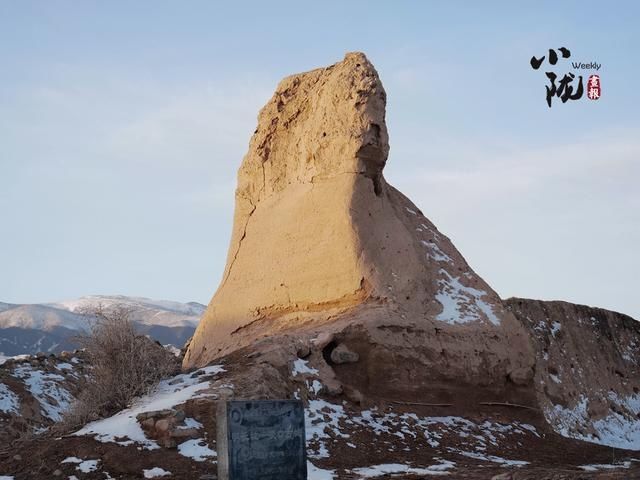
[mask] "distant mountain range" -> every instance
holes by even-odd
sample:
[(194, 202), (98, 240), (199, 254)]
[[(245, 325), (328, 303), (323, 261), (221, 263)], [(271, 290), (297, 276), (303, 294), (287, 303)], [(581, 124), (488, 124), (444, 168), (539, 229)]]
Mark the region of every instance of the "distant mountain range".
[(84, 312), (100, 307), (107, 309), (120, 306), (130, 311), (131, 318), (141, 333), (146, 334), (164, 344), (169, 344), (181, 348), (193, 333), (206, 307), (196, 302), (183, 303), (136, 297), (95, 295), (54, 303), (32, 304), (12, 304), (0, 302), (0, 355), (8, 356), (41, 352), (57, 352), (76, 348), (73, 338), (80, 333), (88, 331), (90, 319)]

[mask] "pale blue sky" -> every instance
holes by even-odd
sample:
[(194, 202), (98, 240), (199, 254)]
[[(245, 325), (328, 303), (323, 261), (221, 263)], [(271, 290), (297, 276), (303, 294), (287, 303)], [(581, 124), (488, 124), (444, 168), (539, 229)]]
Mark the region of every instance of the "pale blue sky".
[[(409, 197), (451, 238), (475, 270), (501, 294), (572, 301), (614, 309), (640, 318), (638, 295), (640, 224), (639, 34), (640, 7), (633, 2), (475, 2), (411, 2), (305, 2), (0, 1), (0, 266), (0, 302), (43, 302), (89, 294), (126, 294), (207, 303), (216, 288), (224, 265), (230, 233), (236, 172), (256, 123), (256, 115), (283, 76), (340, 61), (346, 51), (363, 50), (377, 67), (387, 91), (391, 151), (385, 177)], [(601, 62), (602, 98), (546, 106), (544, 69), (533, 71), (527, 61), (561, 45), (572, 49), (572, 60)], [(562, 75), (572, 70), (567, 60), (553, 69)]]

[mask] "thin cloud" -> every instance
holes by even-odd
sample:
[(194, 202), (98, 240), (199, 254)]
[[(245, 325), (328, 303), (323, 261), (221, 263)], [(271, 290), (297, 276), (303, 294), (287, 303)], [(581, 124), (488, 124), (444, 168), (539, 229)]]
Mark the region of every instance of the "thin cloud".
[[(446, 157), (446, 162), (430, 162), (393, 172), (392, 176), (396, 183), (407, 185), (411, 188), (419, 185), (442, 192), (454, 192), (464, 198), (501, 197), (528, 193), (533, 190), (547, 188), (549, 182), (585, 182), (592, 184), (615, 181), (624, 183), (640, 176), (640, 141), (634, 132), (627, 130), (606, 133), (595, 138), (588, 138), (576, 143), (553, 145), (536, 148), (525, 146), (517, 147), (511, 146), (507, 152), (497, 154), (491, 149), (483, 150), (481, 144), (474, 147), (447, 145), (448, 151), (429, 150), (429, 157)], [(640, 195), (635, 188), (627, 193), (634, 197)]]

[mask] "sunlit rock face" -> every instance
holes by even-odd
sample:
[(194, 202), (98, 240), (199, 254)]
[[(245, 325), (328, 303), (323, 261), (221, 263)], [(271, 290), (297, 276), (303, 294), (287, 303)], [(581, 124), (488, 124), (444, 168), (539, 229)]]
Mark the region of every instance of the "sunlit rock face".
[[(191, 342), (184, 361), (184, 367), (201, 366), (238, 349), (266, 339), (305, 339), (324, 333), (334, 336), (327, 349), (344, 342), (361, 360), (336, 367), (337, 376), (348, 375), (350, 384), (360, 391), (375, 390), (392, 396), (414, 394), (420, 398), (464, 403), (496, 398), (531, 399), (534, 355), (526, 330), (503, 305), (499, 297), (471, 268), (449, 240), (422, 213), (418, 207), (384, 180), (383, 170), (390, 150), (385, 119), (386, 94), (375, 69), (363, 53), (348, 53), (342, 61), (331, 66), (284, 78), (259, 115), (258, 125), (239, 171), (233, 232), (222, 282), (210, 303)], [(476, 387), (469, 397), (468, 386)]]

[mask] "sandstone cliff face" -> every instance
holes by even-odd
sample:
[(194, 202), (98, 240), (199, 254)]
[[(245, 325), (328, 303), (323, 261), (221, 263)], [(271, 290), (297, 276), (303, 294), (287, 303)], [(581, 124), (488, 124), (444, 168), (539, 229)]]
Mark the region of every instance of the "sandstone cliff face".
[(455, 392), (475, 385), (478, 398), (528, 398), (533, 374), (534, 355), (525, 329), (503, 305), (497, 294), (473, 271), (448, 239), (406, 197), (385, 182), (383, 172), (389, 149), (385, 117), (386, 95), (375, 69), (362, 53), (350, 53), (336, 65), (285, 78), (262, 111), (248, 151), (239, 170), (233, 233), (223, 280), (210, 303), (185, 356), (184, 367), (204, 365), (235, 350), (267, 338), (316, 338), (320, 333), (332, 336), (326, 346), (330, 363), (330, 350), (341, 343), (360, 356), (357, 365), (334, 366), (337, 376), (359, 390), (386, 392), (392, 397), (410, 393), (435, 399), (448, 397), (463, 401)]
[(640, 449), (640, 330), (640, 323), (628, 316), (616, 312), (558, 301), (545, 301), (515, 298), (505, 301), (508, 306), (527, 327), (536, 346), (536, 367), (535, 382), (539, 404), (547, 420), (556, 431), (566, 436), (622, 448)]

